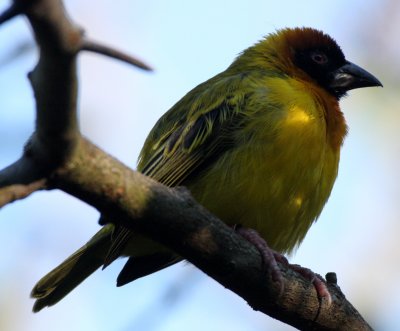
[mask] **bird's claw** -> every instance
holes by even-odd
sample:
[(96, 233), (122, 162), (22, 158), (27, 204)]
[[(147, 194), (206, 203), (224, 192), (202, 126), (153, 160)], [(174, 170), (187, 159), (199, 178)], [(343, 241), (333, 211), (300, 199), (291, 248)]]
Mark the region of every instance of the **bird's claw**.
[(280, 269), (278, 263), (285, 265), (292, 270), (300, 274), (304, 278), (310, 281), (313, 285), (317, 293), (319, 299), (326, 299), (329, 306), (332, 302), (332, 298), (327, 287), (325, 280), (319, 275), (308, 269), (296, 264), (290, 264), (285, 256), (271, 249), (266, 242), (258, 233), (258, 232), (252, 229), (239, 226), (235, 226), (234, 228), (237, 233), (255, 246), (261, 255), (264, 266), (269, 270), (272, 280), (280, 284), (280, 291), (279, 295), (282, 295), (284, 290), (284, 279)]

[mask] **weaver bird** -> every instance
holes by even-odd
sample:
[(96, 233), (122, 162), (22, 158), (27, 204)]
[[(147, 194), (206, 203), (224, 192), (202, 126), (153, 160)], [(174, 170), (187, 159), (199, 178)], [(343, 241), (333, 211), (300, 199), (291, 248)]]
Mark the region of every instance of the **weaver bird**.
[[(341, 147), (347, 131), (346, 122), (338, 102), (351, 89), (382, 85), (373, 75), (347, 60), (337, 43), (329, 36), (312, 28), (281, 29), (242, 52), (226, 70), (194, 88), (161, 117), (149, 134), (139, 157), (138, 171), (168, 186), (184, 185), (189, 189), (196, 200), (229, 225), (239, 229), (243, 236), (256, 244), (264, 258), (275, 271), (277, 253), (290, 253), (301, 243), (311, 225), (319, 216), (330, 194), (337, 175)], [(90, 241), (38, 282), (31, 293), (36, 300), (33, 310), (38, 311), (44, 307), (55, 304), (98, 268), (107, 265), (120, 256), (130, 257), (117, 279), (118, 286), (166, 267), (183, 259), (170, 250), (121, 226), (108, 223)], [(261, 237), (269, 246), (259, 244)]]

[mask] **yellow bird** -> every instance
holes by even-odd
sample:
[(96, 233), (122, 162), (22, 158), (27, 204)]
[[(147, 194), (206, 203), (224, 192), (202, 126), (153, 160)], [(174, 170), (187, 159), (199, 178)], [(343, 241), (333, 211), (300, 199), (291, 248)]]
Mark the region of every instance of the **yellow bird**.
[[(138, 170), (168, 186), (184, 185), (189, 189), (196, 200), (229, 225), (255, 230), (271, 249), (281, 253), (290, 253), (301, 243), (311, 225), (319, 216), (330, 194), (337, 175), (341, 147), (347, 131), (346, 123), (338, 102), (351, 89), (382, 85), (374, 76), (346, 59), (337, 43), (330, 36), (311, 28), (280, 29), (242, 52), (226, 70), (194, 88), (162, 116), (148, 136), (139, 158)], [(182, 259), (170, 250), (125, 228), (109, 224), (101, 229), (90, 241), (37, 283), (31, 294), (36, 300), (33, 310), (38, 311), (59, 301), (99, 267), (107, 265), (120, 256), (130, 256), (117, 281), (118, 286), (166, 267)]]

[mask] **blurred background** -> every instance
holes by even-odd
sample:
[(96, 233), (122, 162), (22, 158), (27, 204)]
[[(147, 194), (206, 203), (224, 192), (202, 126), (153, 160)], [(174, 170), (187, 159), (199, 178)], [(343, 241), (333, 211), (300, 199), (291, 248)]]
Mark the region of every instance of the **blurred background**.
[[(238, 53), (274, 30), (284, 27), (309, 26), (321, 29), (336, 39), (349, 59), (377, 76), (385, 87), (355, 90), (341, 102), (350, 130), (343, 149), (339, 176), (330, 199), (318, 221), (312, 228), (291, 261), (306, 266), (323, 275), (331, 271), (337, 272), (339, 284), (349, 300), (377, 330), (400, 330), (400, 251), (399, 247), (400, 183), (400, 117), (398, 92), (400, 85), (400, 48), (398, 40), (400, 29), (400, 2), (394, 0), (316, 1), (223, 1), (205, 0), (201, 1), (155, 0), (144, 1), (66, 0), (66, 6), (73, 20), (85, 29), (88, 36), (138, 56), (156, 69), (153, 73), (146, 73), (119, 62), (96, 55), (86, 54), (79, 55), (79, 103), (81, 127), (84, 134), (105, 150), (133, 168), (146, 135), (160, 116), (193, 87), (226, 68)], [(63, 192), (53, 191), (38, 193), (3, 208), (0, 213), (0, 330), (9, 331), (81, 330), (114, 331), (141, 330), (151, 331), (208, 330), (292, 330), (292, 328), (253, 310), (241, 298), (227, 290), (192, 266), (183, 263), (120, 288), (115, 288), (115, 279), (124, 262), (119, 260), (105, 270), (97, 272), (57, 305), (34, 315), (31, 311), (33, 301), (28, 295), (36, 281), (89, 239), (97, 229), (98, 211)], [(34, 100), (26, 75), (33, 67), (37, 59), (37, 52), (26, 20), (20, 17), (0, 27), (0, 168), (19, 158), (24, 143), (34, 130)], [(8, 6), (8, 1), (0, 0), (0, 10)]]

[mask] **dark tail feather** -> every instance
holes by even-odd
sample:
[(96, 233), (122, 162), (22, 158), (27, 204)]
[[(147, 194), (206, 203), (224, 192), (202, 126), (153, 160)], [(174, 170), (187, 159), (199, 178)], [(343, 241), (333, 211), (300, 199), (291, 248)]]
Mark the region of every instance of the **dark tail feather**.
[(105, 257), (110, 246), (112, 232), (110, 228), (104, 227), (84, 246), (69, 257), (61, 264), (46, 275), (35, 285), (30, 295), (36, 299), (33, 309), (34, 312), (38, 312), (45, 307), (54, 305), (63, 298), (84, 280), (102, 265)]
[(158, 271), (174, 264), (182, 260), (181, 258), (175, 255), (168, 253), (155, 253), (155, 254), (138, 257), (133, 257), (129, 258), (120, 273), (117, 279), (117, 287), (122, 286), (130, 282), (142, 277)]

